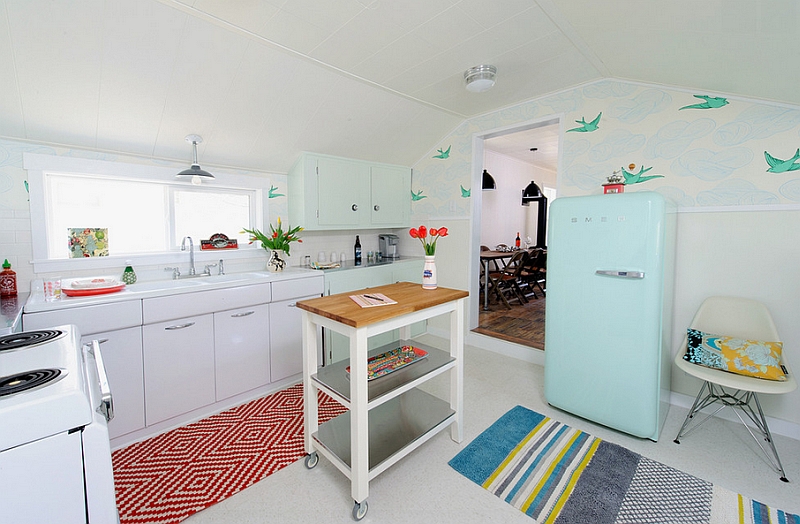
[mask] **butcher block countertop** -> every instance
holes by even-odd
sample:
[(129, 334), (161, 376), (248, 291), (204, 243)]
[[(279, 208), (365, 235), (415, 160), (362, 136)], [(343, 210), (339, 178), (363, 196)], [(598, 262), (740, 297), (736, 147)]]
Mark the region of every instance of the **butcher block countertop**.
[[(424, 290), (420, 284), (406, 282), (399, 282), (391, 285), (380, 286), (297, 302), (297, 307), (307, 311), (349, 326), (357, 328), (452, 301), (467, 297), (469, 293), (465, 291), (440, 287), (433, 290)], [(349, 295), (370, 294), (380, 293), (398, 303), (381, 306), (362, 308), (351, 299)]]

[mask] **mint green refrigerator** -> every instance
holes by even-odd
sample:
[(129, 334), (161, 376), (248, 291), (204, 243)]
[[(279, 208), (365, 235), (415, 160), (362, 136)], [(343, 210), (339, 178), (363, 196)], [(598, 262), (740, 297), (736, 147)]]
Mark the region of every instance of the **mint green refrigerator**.
[(671, 345), (672, 288), (674, 269), (675, 215), (658, 192), (642, 192), (558, 198), (550, 206), (547, 262), (545, 340), (545, 397), (552, 406), (634, 436), (657, 440), (669, 408)]

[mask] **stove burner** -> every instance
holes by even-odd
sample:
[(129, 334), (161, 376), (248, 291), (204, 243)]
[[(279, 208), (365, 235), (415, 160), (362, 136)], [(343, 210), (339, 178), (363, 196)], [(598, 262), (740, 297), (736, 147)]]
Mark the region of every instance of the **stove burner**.
[(0, 397), (10, 395), (42, 386), (58, 378), (61, 374), (61, 369), (39, 369), (5, 377), (0, 377)]
[(34, 346), (58, 338), (64, 334), (64, 331), (51, 329), (49, 330), (39, 330), (16, 333), (0, 337), (0, 352), (7, 351)]

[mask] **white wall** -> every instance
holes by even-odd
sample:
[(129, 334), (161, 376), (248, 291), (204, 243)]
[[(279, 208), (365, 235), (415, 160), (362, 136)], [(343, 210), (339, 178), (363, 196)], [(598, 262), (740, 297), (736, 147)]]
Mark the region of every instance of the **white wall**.
[(533, 180), (540, 186), (556, 187), (555, 175), (535, 166), (493, 151), (485, 150), (483, 167), (495, 178), (497, 189), (493, 191), (482, 191), (481, 244), (492, 248), (501, 243), (513, 246), (518, 231), (524, 246), (525, 238), (529, 236), (535, 245), (536, 239), (537, 215), (538, 209), (537, 205), (521, 206), (522, 191)]

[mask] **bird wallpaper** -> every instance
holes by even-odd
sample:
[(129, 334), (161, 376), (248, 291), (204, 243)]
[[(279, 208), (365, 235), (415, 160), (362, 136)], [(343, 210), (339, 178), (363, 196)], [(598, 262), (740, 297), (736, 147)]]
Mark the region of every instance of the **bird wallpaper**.
[(462, 198), (462, 189), (473, 186), (472, 147), (474, 135), (558, 117), (562, 128), (557, 190), (560, 197), (602, 193), (602, 186), (613, 173), (624, 176), (626, 191), (650, 190), (659, 192), (678, 208), (712, 211), (721, 207), (800, 205), (800, 107), (702, 92), (615, 80), (601, 80), (466, 121), (438, 143), (450, 144), (448, 162), (443, 164), (440, 158), (422, 158), (414, 167), (414, 191), (423, 191), (428, 198), (412, 202), (412, 212), (430, 216), (470, 216), (469, 199)]

